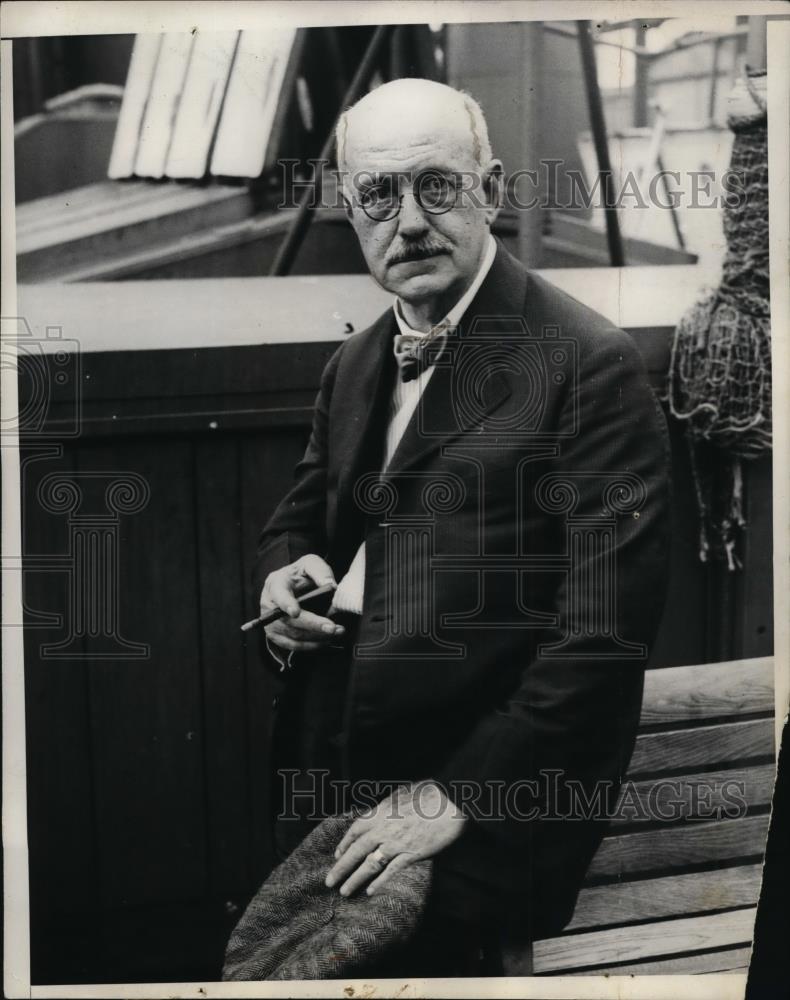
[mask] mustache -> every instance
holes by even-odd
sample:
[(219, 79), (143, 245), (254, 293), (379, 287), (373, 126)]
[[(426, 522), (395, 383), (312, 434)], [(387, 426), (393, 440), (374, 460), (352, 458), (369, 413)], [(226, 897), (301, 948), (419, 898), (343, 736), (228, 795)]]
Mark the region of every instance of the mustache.
[(387, 266), (392, 266), (401, 263), (424, 259), (441, 254), (452, 253), (452, 247), (444, 241), (438, 241), (434, 239), (423, 239), (407, 244), (400, 244), (387, 258)]

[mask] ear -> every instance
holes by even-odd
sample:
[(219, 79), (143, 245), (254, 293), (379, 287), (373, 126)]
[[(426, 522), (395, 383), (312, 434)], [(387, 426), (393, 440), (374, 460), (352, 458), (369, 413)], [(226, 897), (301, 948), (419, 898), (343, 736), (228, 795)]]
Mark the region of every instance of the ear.
[(492, 226), (502, 206), (504, 186), (504, 173), (502, 161), (494, 158), (490, 163), (483, 176), (482, 185), (487, 204), (486, 211), (486, 221), (488, 225)]

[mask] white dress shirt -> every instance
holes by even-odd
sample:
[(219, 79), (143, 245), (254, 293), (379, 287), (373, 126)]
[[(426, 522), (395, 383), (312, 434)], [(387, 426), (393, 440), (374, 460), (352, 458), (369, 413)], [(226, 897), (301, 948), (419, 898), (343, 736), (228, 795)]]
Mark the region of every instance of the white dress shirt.
[[(397, 377), (391, 400), (388, 425), (386, 432), (383, 471), (387, 468), (408, 425), (413, 416), (423, 392), (431, 377), (434, 368), (430, 365), (411, 381), (405, 382)], [(365, 545), (362, 541), (346, 574), (340, 581), (334, 595), (331, 609), (357, 614), (362, 614), (365, 571)], [(496, 253), (496, 242), (490, 234), (488, 243), (479, 269), (473, 281), (465, 293), (447, 314), (442, 324), (456, 328), (492, 266)], [(423, 338), (429, 334), (411, 329), (403, 318), (400, 302), (397, 298), (393, 306), (396, 321), (402, 334)]]

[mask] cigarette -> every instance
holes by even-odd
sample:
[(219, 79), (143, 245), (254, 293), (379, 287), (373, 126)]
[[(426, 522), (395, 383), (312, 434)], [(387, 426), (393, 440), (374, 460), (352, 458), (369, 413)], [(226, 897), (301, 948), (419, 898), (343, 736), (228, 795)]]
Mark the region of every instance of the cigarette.
[(275, 608), (260, 617), (246, 622), (241, 625), (241, 630), (245, 632), (267, 625), (286, 616), (286, 612), (279, 608)]
[[(277, 606), (259, 617), (246, 622), (242, 624), (241, 629), (244, 633), (267, 625), (287, 616), (287, 612)], [(316, 597), (334, 589), (335, 585), (330, 583), (315, 588), (303, 594), (296, 596), (296, 600), (301, 604), (311, 598)]]

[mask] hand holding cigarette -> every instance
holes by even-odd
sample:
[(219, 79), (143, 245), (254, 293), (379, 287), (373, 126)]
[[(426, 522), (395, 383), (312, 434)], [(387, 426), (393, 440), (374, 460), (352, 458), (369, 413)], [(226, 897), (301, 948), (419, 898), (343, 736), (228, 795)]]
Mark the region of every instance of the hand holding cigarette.
[[(241, 631), (250, 631), (260, 627), (264, 627), (288, 616), (288, 612), (279, 607), (274, 607), (261, 614), (261, 616), (244, 623), (241, 627)], [(328, 583), (315, 588), (303, 594), (297, 596), (297, 600), (300, 605), (305, 602), (335, 589), (335, 583)]]
[(273, 572), (267, 577), (261, 594), (259, 618), (246, 623), (241, 628), (246, 631), (262, 626), (266, 629), (267, 639), (282, 649), (288, 651), (300, 651), (317, 649), (343, 633), (343, 627), (328, 619), (300, 606), (306, 602), (335, 589), (337, 585), (331, 568), (319, 555), (309, 554), (292, 563)]

